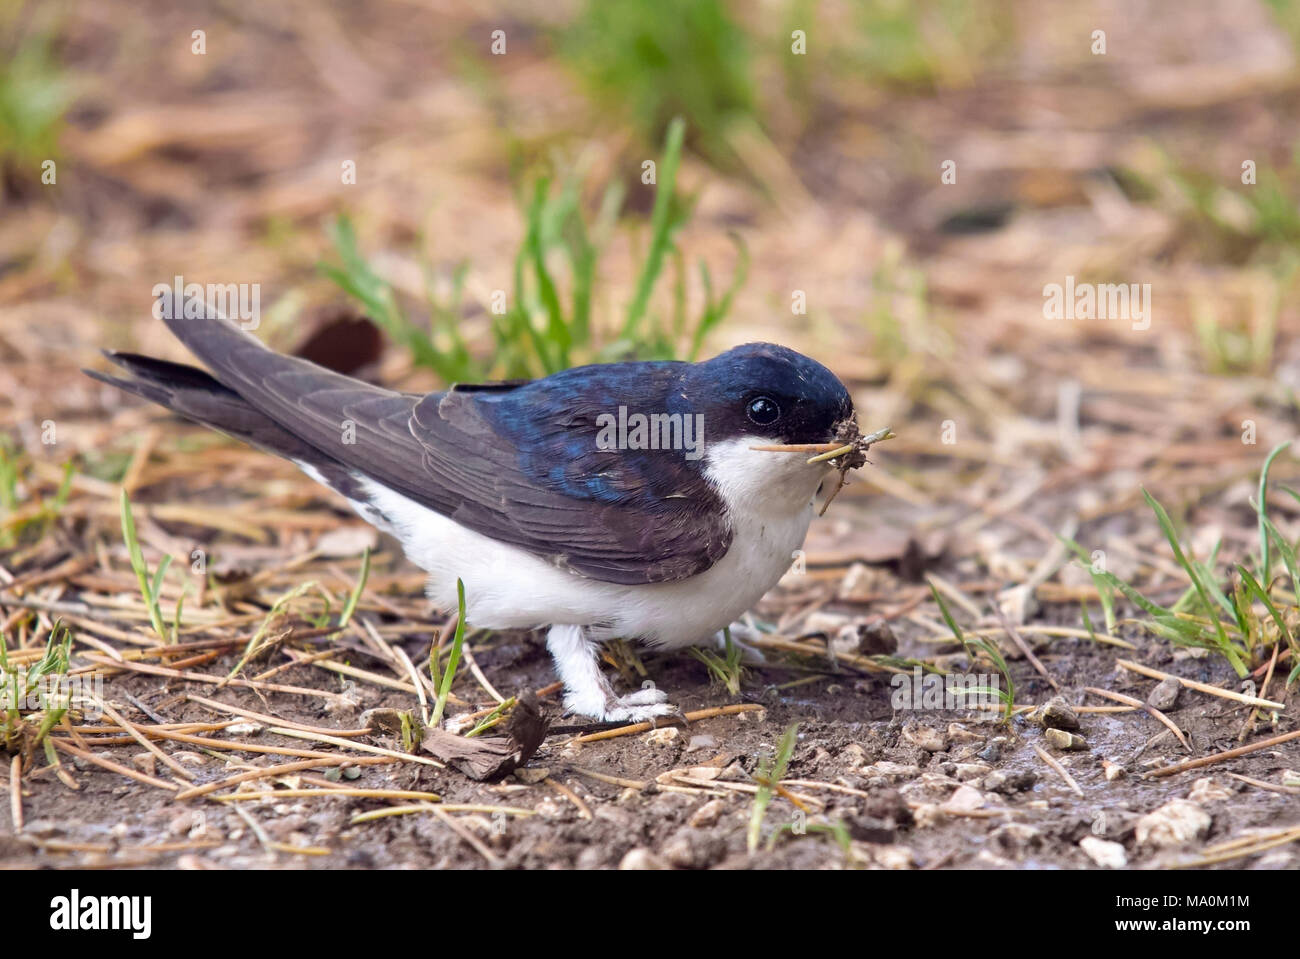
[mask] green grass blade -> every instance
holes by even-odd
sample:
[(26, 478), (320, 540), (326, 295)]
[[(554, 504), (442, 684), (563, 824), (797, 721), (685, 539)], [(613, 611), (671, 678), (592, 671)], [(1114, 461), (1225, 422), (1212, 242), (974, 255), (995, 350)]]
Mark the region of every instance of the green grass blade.
[(1279, 637), (1289, 643), (1291, 638), (1290, 633), (1280, 613), (1260, 584), (1243, 565), (1238, 564), (1237, 568), (1247, 591), (1263, 604), (1276, 624), (1279, 630)]
[[(430, 726), (437, 727), (444, 712), (461, 655), (465, 630), (465, 597), (463, 581), (457, 580), (458, 612), (457, 623), (446, 669), (442, 675), (435, 707), (430, 719)], [(438, 651), (435, 647), (430, 654), (431, 665), (438, 655)]]
[(735, 295), (747, 280), (750, 260), (748, 250), (742, 238), (738, 234), (732, 233), (731, 238), (737, 249), (738, 261), (731, 283), (719, 301), (714, 301), (711, 275), (703, 259), (699, 264), (701, 280), (705, 293), (706, 307), (693, 333), (690, 348), (687, 358), (693, 362), (697, 359), (705, 337), (722, 321), (729, 312)]
[[(140, 546), (128, 495), (124, 487), (120, 493), (120, 507), (123, 536), (132, 568), (136, 575), (142, 597), (146, 604), (153, 627), (163, 643), (168, 643), (168, 635), (157, 598), (156, 586), (161, 586), (161, 575), (155, 578), (154, 585), (150, 581), (147, 566)], [(166, 556), (160, 566), (160, 572), (164, 571), (172, 557)]]
[(747, 846), (751, 853), (757, 850), (761, 836), (762, 823), (774, 792), (774, 788), (784, 776), (797, 741), (798, 722), (790, 724), (783, 734), (774, 756), (760, 763), (760, 782), (756, 793), (747, 835)]
[(671, 245), (671, 235), (677, 224), (673, 213), (676, 178), (684, 140), (685, 122), (678, 116), (669, 124), (663, 158), (658, 170), (656, 181), (656, 195), (651, 217), (651, 241), (637, 281), (633, 298), (628, 309), (621, 336), (623, 340), (636, 341), (637, 331), (646, 311), (652, 290), (662, 270), (664, 258)]
[(1267, 505), (1266, 501), (1268, 474), (1274, 459), (1284, 450), (1290, 446), (1292, 442), (1288, 441), (1275, 446), (1269, 454), (1261, 471), (1258, 489), (1258, 498), (1256, 509), (1259, 518), (1258, 527), (1260, 542), (1260, 556), (1259, 579), (1265, 583), (1269, 582), (1271, 567), (1270, 544), (1266, 526)]
[[(1192, 563), (1187, 558), (1183, 552), (1171, 520), (1165, 510), (1144, 488), (1143, 496), (1152, 509), (1163, 532), (1173, 551), (1176, 561), (1184, 568), (1197, 590), (1207, 616), (1212, 619), (1216, 633), (1227, 655), (1231, 645), (1226, 633), (1210, 599), (1206, 588)], [(1244, 668), (1239, 661), (1233, 665), (1240, 672)]]
[(363, 551), (360, 571), (357, 584), (346, 601), (340, 617), (339, 626), (341, 630), (349, 623), (356, 609), (367, 581), (370, 569), (370, 550), (368, 545)]

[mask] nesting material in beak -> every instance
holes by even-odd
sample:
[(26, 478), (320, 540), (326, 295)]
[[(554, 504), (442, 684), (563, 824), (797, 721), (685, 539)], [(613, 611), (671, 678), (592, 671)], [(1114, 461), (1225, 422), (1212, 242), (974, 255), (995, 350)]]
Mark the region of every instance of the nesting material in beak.
[(865, 451), (875, 443), (894, 438), (896, 434), (889, 427), (864, 435), (860, 434), (855, 420), (849, 418), (838, 424), (835, 430), (836, 441), (819, 444), (779, 444), (754, 446), (750, 448), (757, 451), (815, 454), (807, 460), (808, 464), (833, 462), (840, 475), (836, 486), (824, 503), (818, 515), (824, 515), (831, 502), (843, 486), (848, 470), (858, 468), (867, 463)]

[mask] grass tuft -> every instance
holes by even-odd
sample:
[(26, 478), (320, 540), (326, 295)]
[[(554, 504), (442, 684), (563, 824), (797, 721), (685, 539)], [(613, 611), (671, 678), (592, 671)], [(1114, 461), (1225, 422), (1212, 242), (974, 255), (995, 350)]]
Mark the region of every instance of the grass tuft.
[(599, 105), (630, 120), (646, 143), (662, 137), (676, 116), (684, 116), (692, 126), (696, 148), (716, 162), (731, 162), (735, 157), (727, 141), (727, 128), (741, 119), (755, 119), (756, 99), (751, 72), (751, 44), (749, 36), (731, 17), (723, 0), (659, 0), (655, 3), (609, 3), (604, 0), (588, 0), (566, 32), (560, 50)]
[[(1166, 607), (1152, 601), (1108, 571), (1094, 568), (1086, 551), (1073, 540), (1063, 540), (1089, 570), (1101, 594), (1104, 608), (1110, 608), (1112, 590), (1121, 593), (1150, 618), (1139, 622), (1144, 628), (1176, 645), (1203, 648), (1220, 654), (1242, 679), (1266, 661), (1277, 643), (1286, 644), (1300, 663), (1300, 648), (1293, 625), (1300, 616), (1300, 567), (1295, 548), (1268, 515), (1267, 498), (1269, 472), (1277, 456), (1291, 444), (1285, 442), (1271, 450), (1260, 473), (1258, 499), (1251, 501), (1258, 518), (1259, 552), (1253, 573), (1243, 562), (1232, 565), (1232, 575), (1223, 581), (1215, 573), (1218, 544), (1204, 563), (1184, 551), (1177, 532), (1165, 508), (1144, 489), (1143, 494), (1190, 585), (1173, 605)], [(1288, 576), (1275, 580), (1272, 573), (1276, 558), (1280, 558)], [(1288, 686), (1300, 678), (1300, 669), (1293, 669), (1287, 680)], [(1284, 487), (1284, 491), (1300, 502), (1300, 495)], [(1290, 597), (1283, 590), (1283, 586), (1290, 586)]]
[[(138, 581), (142, 597), (148, 610), (153, 627), (163, 643), (175, 642), (176, 636), (174, 631), (169, 635), (162, 613), (160, 599), (163, 580), (173, 558), (169, 553), (163, 556), (155, 573), (151, 578), (139, 541), (128, 495), (124, 487), (120, 494), (121, 525), (131, 564)], [(179, 629), (180, 603), (178, 603), (174, 628)]]
[[(42, 746), (50, 764), (57, 767), (58, 761), (46, 736), (60, 722), (70, 706), (66, 693), (56, 692), (69, 672), (72, 630), (56, 619), (50, 633), (42, 657), (26, 669), (9, 661), (5, 639), (0, 633), (0, 698), (3, 702), (3, 718), (0, 723), (6, 750), (11, 750), (20, 744), (29, 751)], [(35, 693), (41, 707), (36, 711), (22, 712)]]
[(994, 643), (982, 638), (968, 639), (954, 619), (946, 603), (932, 582), (929, 587), (933, 596), (947, 625), (961, 645), (973, 659), (977, 658), (977, 651), (982, 652), (992, 663), (1002, 677), (1006, 689), (994, 687), (976, 687), (967, 691), (982, 694), (993, 693), (1003, 704), (1003, 721), (1009, 721), (1014, 710), (1015, 694), (1015, 685), (1004, 657)]
[(20, 2), (0, 10), (0, 83), (0, 170), (26, 177), (40, 176), (42, 162), (55, 158), (64, 115), (74, 99), (74, 86), (54, 55), (52, 33), (34, 28), (24, 29), (21, 23), (24, 4)]
[(740, 646), (733, 641), (729, 627), (724, 630), (725, 640), (724, 652), (721, 656), (713, 650), (699, 647), (689, 647), (689, 653), (705, 665), (712, 678), (723, 685), (732, 696), (739, 695), (745, 670), (742, 664), (743, 652)]
[(784, 732), (774, 755), (764, 757), (760, 762), (758, 773), (754, 777), (759, 785), (754, 801), (747, 836), (747, 845), (750, 853), (756, 851), (760, 842), (763, 821), (778, 784), (784, 777), (797, 742), (798, 722), (790, 724)]
[[(365, 260), (350, 220), (341, 216), (329, 230), (339, 263), (321, 265), (319, 269), (360, 306), (372, 320), (409, 353), (415, 365), (431, 369), (446, 383), (478, 382), (490, 379), (532, 379), (583, 363), (631, 358), (654, 359), (696, 358), (706, 336), (725, 318), (748, 271), (748, 253), (737, 237), (738, 263), (730, 284), (718, 294), (706, 263), (697, 265), (704, 303), (693, 323), (686, 318), (686, 266), (673, 238), (690, 219), (693, 204), (679, 196), (675, 187), (686, 127), (679, 119), (670, 124), (658, 170), (649, 241), (618, 333), (605, 336), (593, 317), (601, 244), (594, 238), (607, 234), (623, 198), (617, 186), (607, 190), (597, 222), (589, 222), (583, 207), (580, 181), (571, 175), (556, 185), (549, 176), (536, 179), (526, 192), (524, 237), (514, 261), (513, 290), (504, 312), (490, 314), (491, 357), (475, 355), (461, 332), (461, 294), (466, 266), (456, 269), (450, 301), (440, 302), (431, 292), (427, 298), (428, 321), (416, 322), (392, 285)], [(650, 305), (671, 262), (677, 272), (671, 319), (659, 317)], [(568, 265), (564, 274), (557, 270), (557, 261)]]

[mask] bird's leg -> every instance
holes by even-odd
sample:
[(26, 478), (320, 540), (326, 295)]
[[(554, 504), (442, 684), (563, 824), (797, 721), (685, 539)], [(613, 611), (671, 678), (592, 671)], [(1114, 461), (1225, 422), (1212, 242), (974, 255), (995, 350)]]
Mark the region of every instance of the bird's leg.
[(740, 651), (742, 662), (748, 665), (760, 665), (766, 663), (766, 658), (761, 649), (751, 644), (751, 640), (761, 638), (763, 634), (743, 619), (733, 622), (727, 630), (720, 630), (714, 634), (713, 639), (719, 651), (725, 654), (727, 646), (727, 634), (729, 630), (732, 645)]
[(667, 694), (654, 687), (644, 688), (619, 698), (599, 668), (596, 644), (587, 636), (584, 628), (576, 625), (553, 625), (547, 634), (547, 645), (565, 690), (564, 707), (572, 712), (611, 722), (635, 722), (650, 721), (657, 717), (680, 715), (677, 707), (667, 702)]

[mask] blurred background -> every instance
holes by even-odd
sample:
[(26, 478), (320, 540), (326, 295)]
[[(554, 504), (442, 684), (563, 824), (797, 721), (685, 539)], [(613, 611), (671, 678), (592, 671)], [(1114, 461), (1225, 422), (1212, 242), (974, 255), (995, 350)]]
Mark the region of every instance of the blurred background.
[[(773, 709), (772, 719), (713, 719), (707, 735), (593, 747), (609, 793), (589, 832), (555, 831), (551, 811), (494, 845), (513, 864), (645, 864), (638, 835), (662, 851), (685, 814), (665, 795), (624, 803), (628, 775), (661, 782), (668, 756), (756, 772), (789, 721), (779, 762), (865, 804), (812, 825), (844, 840), (779, 844), (768, 863), (901, 865), (1116, 864), (1075, 847), (1085, 833), (1127, 838), (1138, 815), (1188, 784), (1102, 774), (1103, 754), (1142, 769), (1163, 761), (1152, 721), (1082, 706), (1095, 752), (1063, 757), (1090, 788), (1009, 795), (1053, 773), (1010, 726), (974, 734), (943, 718), (930, 729), (891, 704), (883, 671), (997, 669), (1004, 714), (1085, 686), (1147, 690), (1116, 664), (1124, 655), (1208, 682), (1292, 697), (1300, 674), (1300, 467), (1294, 449), (1264, 460), (1296, 434), (1300, 312), (1300, 0), (823, 0), (555, 0), (539, 2), (240, 0), (0, 0), (0, 649), (6, 670), (108, 672), (142, 717), (209, 721), (221, 703), (185, 699), (184, 687), (237, 672), (296, 685), (292, 695), (238, 700), (316, 729), (368, 722), (358, 708), (401, 710), (405, 751), (418, 689), (453, 644), (422, 592), (424, 576), (297, 469), (82, 376), (107, 347), (191, 360), (154, 316), (156, 291), (181, 283), (242, 290), (268, 344), (401, 389), (547, 373), (574, 364), (627, 357), (700, 357), (762, 338), (820, 359), (850, 386), (864, 431), (895, 429), (812, 529), (802, 556), (756, 611), (767, 664), (746, 674), (736, 649), (661, 654), (611, 642), (602, 652), (632, 688), (653, 677), (685, 708)], [(118, 836), (206, 835), (158, 784), (76, 792), (46, 775), (34, 746), (53, 726), (8, 712), (0, 733), (28, 750), (25, 798), (15, 754), (10, 808), (69, 830), (61, 849), (113, 857)], [(360, 820), (334, 796), (325, 820), (267, 820), (322, 866), (409, 863), (497, 860), (423, 816), (338, 836)], [(471, 708), (528, 689), (555, 696), (551, 662), (538, 638), (480, 631), (469, 637), (457, 694)], [(1216, 793), (1215, 838), (1285, 824), (1297, 782), (1280, 751), (1251, 757), (1254, 793)], [(935, 808), (948, 757), (996, 764), (1008, 795), (932, 829), (894, 828)], [(1280, 722), (1196, 701), (1177, 716), (1202, 751)], [(673, 864), (750, 863), (763, 813), (734, 803), (709, 850)], [(1096, 317), (1049, 308), (1052, 290), (1103, 284), (1143, 291), (1142, 310)], [(498, 801), (462, 776), (417, 777), (417, 764), (363, 783), (428, 788), (456, 801)], [(268, 861), (243, 821), (207, 808), (216, 837), (243, 835), (237, 863)], [(1242, 858), (1300, 836), (1293, 825), (1256, 849), (1235, 838), (1191, 866)], [(566, 785), (573, 817), (594, 815)], [(1027, 813), (1034, 828), (984, 816)], [(31, 855), (0, 840), (0, 860)], [(485, 843), (503, 835), (482, 818)]]
[[(852, 386), (865, 428), (900, 432), (815, 532), (811, 547), (826, 562), (889, 560), (910, 574), (944, 554), (972, 573), (1023, 582), (1062, 529), (1090, 542), (1160, 535), (1129, 519), (1144, 480), (1179, 513), (1198, 508), (1229, 549), (1253, 541), (1248, 485), (1267, 449), (1293, 433), (1300, 357), (1295, 338), (1300, 181), (1299, 4), (1287, 1), (988, 3), (965, 0), (556, 2), (94, 2), (0, 1), (0, 411), (12, 476), (49, 483), (69, 455), (78, 459), (76, 490), (127, 479), (133, 488), (177, 480), (185, 466), (140, 462), (139, 442), (158, 414), (77, 374), (104, 347), (186, 358), (150, 315), (156, 283), (257, 284), (266, 341), (411, 390), (460, 379), (532, 375), (599, 358), (707, 355), (752, 339), (778, 340), (824, 361)], [(1123, 319), (1046, 319), (1043, 290), (1064, 281), (1151, 284), (1150, 329)], [(172, 429), (148, 442), (160, 455), (222, 441)], [(293, 474), (259, 457), (226, 481)], [(58, 444), (41, 441), (45, 422), (58, 423)]]

